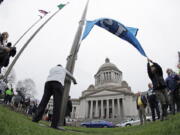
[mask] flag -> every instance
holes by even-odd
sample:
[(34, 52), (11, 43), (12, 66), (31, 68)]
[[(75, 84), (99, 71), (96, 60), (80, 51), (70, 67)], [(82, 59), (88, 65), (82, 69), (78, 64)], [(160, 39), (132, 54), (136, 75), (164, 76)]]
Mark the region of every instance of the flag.
[(91, 30), (94, 26), (95, 25), (99, 26), (100, 27), (105, 29), (111, 33), (114, 34), (122, 39), (123, 39), (128, 42), (132, 44), (143, 56), (147, 57), (144, 51), (139, 42), (136, 38), (137, 33), (138, 29), (136, 28), (131, 27), (127, 27), (120, 23), (112, 19), (106, 18), (99, 18), (101, 19), (97, 19), (93, 21), (87, 21), (86, 24), (84, 32), (82, 38), (83, 41), (87, 36)]
[(44, 10), (37, 10), (44, 15), (48, 14), (48, 12)]
[(60, 4), (57, 6), (60, 10), (61, 9), (67, 4)]

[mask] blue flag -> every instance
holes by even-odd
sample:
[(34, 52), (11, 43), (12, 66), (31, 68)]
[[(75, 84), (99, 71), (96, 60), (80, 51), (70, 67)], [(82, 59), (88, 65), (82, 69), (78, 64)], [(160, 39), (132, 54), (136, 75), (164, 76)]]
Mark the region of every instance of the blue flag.
[(82, 40), (86, 38), (89, 33), (94, 26), (95, 25), (99, 26), (100, 27), (105, 29), (110, 32), (132, 44), (143, 56), (147, 57), (144, 51), (139, 42), (136, 38), (137, 33), (138, 29), (137, 28), (127, 27), (126, 27), (122, 24), (114, 20), (106, 18), (102, 18), (92, 21), (88, 21), (87, 20), (86, 25), (82, 38)]

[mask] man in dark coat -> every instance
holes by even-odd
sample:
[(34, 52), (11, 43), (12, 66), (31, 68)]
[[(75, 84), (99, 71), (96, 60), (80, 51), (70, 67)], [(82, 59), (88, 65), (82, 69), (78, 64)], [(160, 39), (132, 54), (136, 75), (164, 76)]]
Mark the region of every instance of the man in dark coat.
[(72, 110), (72, 102), (70, 98), (70, 96), (68, 97), (67, 108), (65, 116), (69, 116), (70, 117)]
[[(151, 80), (153, 85), (153, 89), (155, 92), (157, 97), (161, 104), (162, 109), (161, 120), (165, 120), (163, 119), (166, 118), (167, 115), (168, 101), (167, 91), (166, 84), (163, 77), (163, 73), (162, 69), (159, 64), (156, 63), (149, 59), (148, 58), (147, 69), (149, 77)], [(149, 64), (151, 63), (152, 65)]]
[(67, 107), (65, 115), (64, 123), (64, 127), (66, 124), (66, 117), (71, 117), (72, 107), (72, 102), (70, 96), (68, 98)]
[(6, 60), (9, 54), (10, 50), (10, 49), (11, 48), (7, 47), (7, 43), (9, 35), (8, 32), (4, 32), (1, 34), (0, 32), (0, 72), (1, 74), (1, 69), (4, 65), (5, 61), (5, 58)]
[(157, 98), (155, 92), (154, 92), (152, 83), (149, 83), (148, 86), (149, 88), (147, 93), (147, 97), (150, 108), (151, 109), (152, 119), (153, 121), (157, 120), (155, 118), (155, 110), (158, 117), (159, 120), (160, 118), (160, 112)]
[(178, 84), (178, 81), (180, 81), (180, 77), (175, 73), (174, 73), (172, 69), (167, 69), (167, 72), (166, 70), (168, 77), (166, 79), (166, 84), (168, 89), (170, 104), (170, 109), (172, 114), (175, 114), (175, 103), (177, 106), (177, 110), (179, 113), (180, 109), (179, 96), (178, 90), (179, 88)]
[(16, 54), (16, 47), (10, 47), (12, 46), (11, 42), (8, 42), (8, 40), (9, 34), (6, 32), (2, 32), (4, 33), (0, 34), (0, 74), (1, 72), (1, 68), (3, 67), (7, 67), (9, 63), (10, 57), (14, 57)]

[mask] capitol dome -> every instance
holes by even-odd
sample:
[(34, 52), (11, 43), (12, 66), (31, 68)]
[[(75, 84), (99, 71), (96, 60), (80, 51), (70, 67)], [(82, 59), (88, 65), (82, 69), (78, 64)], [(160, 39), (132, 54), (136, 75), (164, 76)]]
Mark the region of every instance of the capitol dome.
[(107, 58), (106, 57), (105, 62), (99, 69), (97, 73), (97, 74), (102, 71), (113, 70), (120, 72), (121, 72), (116, 66), (116, 65), (110, 62), (109, 58)]
[(95, 77), (95, 85), (96, 87), (100, 87), (104, 85), (111, 85), (109, 84), (121, 85), (122, 77), (122, 72), (117, 68), (115, 64), (111, 63), (109, 59), (107, 57), (105, 60), (105, 63), (101, 66), (100, 67), (94, 77)]

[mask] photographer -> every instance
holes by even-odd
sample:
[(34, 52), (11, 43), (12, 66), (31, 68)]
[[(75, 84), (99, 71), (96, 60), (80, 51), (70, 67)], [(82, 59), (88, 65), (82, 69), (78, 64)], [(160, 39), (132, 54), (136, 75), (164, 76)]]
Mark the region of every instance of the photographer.
[(6, 32), (2, 32), (4, 33), (0, 34), (0, 74), (1, 72), (1, 68), (3, 67), (7, 67), (9, 63), (9, 60), (10, 56), (14, 57), (16, 53), (16, 47), (10, 47), (13, 45), (9, 42), (7, 42), (7, 40), (9, 36), (10, 35)]

